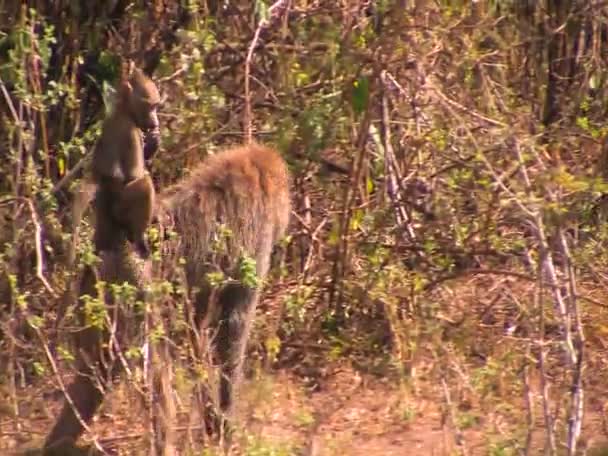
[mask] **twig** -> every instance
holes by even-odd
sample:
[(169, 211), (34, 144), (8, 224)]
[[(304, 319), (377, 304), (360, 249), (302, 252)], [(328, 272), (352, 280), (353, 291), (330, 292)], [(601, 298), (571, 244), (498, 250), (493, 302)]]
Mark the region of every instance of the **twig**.
[(262, 19), (258, 25), (253, 38), (249, 46), (245, 62), (244, 89), (245, 95), (245, 100), (244, 119), (243, 123), (245, 128), (245, 136), (247, 143), (253, 142), (253, 132), (251, 106), (250, 80), (251, 66), (251, 62), (253, 57), (253, 53), (258, 43), (261, 32), (270, 26), (274, 20), (285, 12), (291, 0), (277, 0), (268, 10), (269, 19)]
[(424, 286), (424, 290), (427, 291), (431, 289), (440, 283), (466, 276), (475, 275), (479, 274), (480, 275), (486, 274), (487, 275), (499, 275), (508, 276), (528, 281), (535, 281), (536, 278), (528, 274), (510, 271), (505, 269), (470, 269), (465, 271), (464, 271), (447, 275), (448, 276), (441, 277), (430, 282)]
[[(39, 124), (42, 147), (44, 154), (44, 162), (46, 178), (50, 180), (50, 153), (48, 137), (48, 131), (46, 121), (46, 116), (45, 111), (37, 109)], [(29, 79), (35, 95), (42, 96), (43, 86), (40, 67), (42, 59), (39, 54), (35, 54), (30, 60), (30, 65), (31, 69)], [(39, 53), (39, 47), (37, 41), (34, 39), (33, 46), (35, 50)], [(38, 36), (34, 33), (34, 25), (32, 22), (32, 37)]]
[(447, 103), (455, 107), (459, 110), (465, 112), (478, 119), (488, 123), (492, 125), (505, 128), (509, 126), (504, 123), (491, 118), (487, 117), (472, 110), (451, 99), (440, 90), (434, 84), (430, 83), (429, 86), (438, 96), (440, 98)]
[(23, 136), (22, 132), (24, 127), (23, 116), (23, 105), (19, 102), (19, 113), (18, 113), (2, 79), (0, 77), (0, 88), (11, 113), (14, 122), (17, 128), (16, 130), (18, 139), (16, 147), (18, 154), (18, 158), (15, 164), (15, 174), (14, 178), (15, 186), (15, 195), (18, 196), (19, 192), (19, 183), (22, 170), (22, 165), (21, 154), (24, 149), (23, 142)]
[(2, 92), (8, 107), (10, 111), (14, 121), (17, 126), (21, 127), (21, 122), (9, 93), (8, 92), (4, 83), (2, 79), (0, 77), (0, 89)]
[(526, 426), (527, 424), (525, 444), (522, 453), (525, 456), (529, 456), (531, 449), (533, 432), (534, 430), (534, 403), (533, 394), (529, 380), (529, 370), (530, 368), (528, 359), (530, 358), (531, 344), (528, 344), (526, 356), (524, 361), (525, 363), (522, 369), (522, 379), (526, 409)]
[(441, 378), (441, 382), (444, 396), (452, 424), (454, 432), (455, 442), (457, 446), (461, 448), (463, 454), (467, 456), (468, 452), (465, 443), (464, 437), (460, 429), (457, 424), (455, 408), (451, 399), (450, 391), (444, 378)]
[(397, 174), (398, 170), (395, 162), (390, 133), (390, 120), (389, 105), (387, 93), (388, 77), (386, 71), (381, 71), (380, 78), (383, 84), (382, 99), (382, 115), (381, 122), (382, 128), (381, 133), (382, 145), (384, 156), (386, 187), (386, 191), (394, 207), (397, 224), (403, 226), (413, 244), (417, 243), (417, 237), (411, 224), (411, 219), (404, 206), (398, 186), (399, 180)]
[(92, 437), (93, 443), (96, 449), (104, 454), (108, 454), (103, 448), (89, 426), (84, 420), (80, 414), (78, 409), (72, 399), (66, 388), (54, 359), (48, 347), (48, 344), (39, 328), (35, 326), (29, 325), (32, 326), (40, 340), (44, 350), (45, 354), (53, 372), (53, 374), (57, 380), (66, 400), (72, 409), (76, 418), (85, 431)]
[(186, 72), (186, 68), (187, 67), (183, 66), (170, 75), (163, 78), (158, 79), (159, 84), (160, 83), (165, 83), (177, 78), (177, 77)]
[(75, 176), (87, 163), (91, 154), (89, 153), (83, 157), (75, 166), (71, 168), (69, 172), (64, 175), (55, 185), (52, 190), (52, 194), (56, 194), (75, 177)]
[(554, 455), (556, 451), (556, 447), (553, 417), (550, 410), (549, 385), (546, 368), (546, 361), (544, 349), (545, 318), (543, 301), (542, 296), (542, 274), (539, 273), (538, 286), (534, 295), (535, 307), (539, 309), (540, 319), (537, 343), (538, 347), (538, 361), (540, 377), (543, 412), (549, 454)]
[(571, 390), (570, 389), (571, 398), (570, 409), (568, 419), (568, 438), (567, 442), (568, 454), (572, 455), (576, 454), (577, 443), (581, 433), (584, 410), (584, 392), (582, 380), (585, 338), (576, 296), (576, 284), (574, 268), (571, 261), (571, 257), (567, 242), (563, 228), (558, 227), (558, 237), (560, 249), (565, 262), (569, 289), (569, 312), (572, 312), (574, 331), (574, 348), (576, 351), (576, 362), (573, 368)]
[(36, 276), (42, 283), (47, 290), (53, 297), (57, 297), (55, 292), (45, 277), (43, 271), (44, 260), (42, 250), (42, 232), (38, 217), (32, 201), (28, 198), (24, 198), (27, 203), (30, 210), (32, 223), (34, 224), (35, 230), (35, 240), (36, 262)]

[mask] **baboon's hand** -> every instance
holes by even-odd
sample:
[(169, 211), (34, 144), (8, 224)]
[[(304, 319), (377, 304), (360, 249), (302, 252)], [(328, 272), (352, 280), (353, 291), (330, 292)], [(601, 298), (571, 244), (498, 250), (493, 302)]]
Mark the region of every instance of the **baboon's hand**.
[(155, 128), (144, 133), (144, 159), (147, 161), (153, 158), (155, 154), (158, 150), (160, 145), (160, 132), (159, 128)]

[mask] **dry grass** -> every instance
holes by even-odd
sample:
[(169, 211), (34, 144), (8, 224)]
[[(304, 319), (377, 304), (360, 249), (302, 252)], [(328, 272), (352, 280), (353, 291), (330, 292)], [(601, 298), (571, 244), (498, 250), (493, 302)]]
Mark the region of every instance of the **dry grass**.
[[(243, 388), (239, 413), (241, 425), (233, 455), (397, 455), (406, 452), (413, 455), (516, 455), (522, 449), (526, 436), (530, 432), (529, 454), (541, 454), (545, 439), (540, 374), (527, 348), (533, 334), (520, 326), (507, 335), (505, 323), (516, 314), (509, 294), (522, 298), (529, 294), (529, 284), (507, 279), (476, 277), (447, 284), (434, 297), (443, 305), (435, 328), (428, 332), (420, 330), (409, 375), (399, 374), (394, 355), (391, 363), (372, 371), (362, 366), (355, 346), (351, 356), (332, 362), (326, 350), (303, 351), (304, 361), (270, 370), (255, 368)], [(19, 390), (20, 429), (7, 407), (2, 407), (0, 445), (4, 455), (18, 448), (32, 448), (39, 444), (60, 406), (60, 396), (53, 393), (54, 387), (47, 380)], [(124, 381), (114, 389), (92, 427), (104, 446), (118, 454), (145, 454), (144, 411), (132, 389)], [(604, 411), (607, 395), (605, 380), (606, 347), (601, 338), (608, 321), (606, 314), (592, 307), (593, 318), (586, 318), (588, 331), (586, 385), (586, 412), (583, 429), (582, 448), (594, 449), (608, 440)], [(550, 405), (553, 410), (564, 403), (568, 386), (560, 366), (560, 351), (550, 357)], [(521, 372), (526, 356), (530, 359), (526, 381), (529, 388), (533, 415), (529, 418)], [(262, 307), (271, 315), (282, 307), (267, 299)], [(179, 442), (188, 441), (187, 422), (181, 421)], [(428, 325), (429, 321), (412, 318), (409, 326)], [(191, 405), (182, 397), (183, 411)]]

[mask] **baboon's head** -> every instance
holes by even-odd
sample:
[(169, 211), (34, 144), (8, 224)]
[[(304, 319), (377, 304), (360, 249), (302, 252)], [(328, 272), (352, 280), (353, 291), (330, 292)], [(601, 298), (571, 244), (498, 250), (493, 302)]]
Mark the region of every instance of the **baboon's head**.
[(156, 86), (142, 71), (137, 68), (133, 68), (130, 72), (128, 79), (121, 80), (120, 92), (121, 102), (128, 111), (137, 127), (144, 131), (148, 131), (158, 129), (159, 123), (156, 111), (160, 103), (160, 95)]

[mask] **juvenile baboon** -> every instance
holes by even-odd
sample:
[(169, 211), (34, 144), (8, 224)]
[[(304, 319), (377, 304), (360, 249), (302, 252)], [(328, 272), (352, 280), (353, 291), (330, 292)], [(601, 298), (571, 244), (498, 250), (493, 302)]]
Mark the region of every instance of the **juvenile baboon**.
[[(133, 243), (138, 253), (145, 259), (149, 254), (149, 249), (144, 237), (145, 230), (152, 220), (155, 194), (153, 183), (145, 167), (145, 159), (151, 157), (158, 149), (158, 121), (156, 110), (160, 100), (160, 95), (154, 83), (137, 68), (132, 68), (128, 77), (122, 78), (119, 84), (115, 109), (104, 123), (101, 136), (93, 152), (91, 167), (92, 175), (97, 187), (95, 206), (96, 210), (95, 246), (97, 251), (112, 250), (118, 248), (117, 235), (121, 230), (125, 232), (129, 241)], [(146, 135), (146, 150), (144, 146), (141, 131)]]
[[(162, 229), (173, 228), (179, 235), (179, 240), (163, 240), (164, 261), (168, 262), (168, 269), (181, 257), (186, 258), (185, 273), (194, 305), (194, 318), (199, 332), (213, 334), (199, 351), (210, 349), (219, 373), (219, 389), (215, 395), (219, 410), (205, 415), (219, 417), (212, 424), (213, 430), (222, 431), (220, 427), (231, 414), (235, 400), (235, 390), (241, 379), (243, 358), (258, 298), (259, 288), (268, 271), (272, 248), (284, 234), (288, 224), (290, 212), (289, 178), (286, 164), (277, 152), (262, 145), (253, 144), (229, 149), (207, 158), (187, 177), (161, 193), (157, 209)], [(111, 378), (107, 367), (101, 367), (101, 360), (111, 358), (107, 348), (102, 349), (100, 333), (88, 327), (78, 341), (79, 365), (83, 373), (77, 376), (68, 390), (82, 420), (88, 424), (103, 399), (103, 394), (92, 379), (94, 371)], [(127, 280), (141, 285), (142, 280), (135, 263), (130, 258), (123, 241), (119, 251), (105, 252), (99, 274), (100, 278), (109, 282)], [(51, 448), (65, 443), (72, 444), (82, 432), (82, 424), (67, 401), (60, 416), (46, 441), (45, 448)], [(238, 270), (244, 258), (255, 259), (255, 280), (243, 280)], [(94, 293), (95, 276), (88, 270), (81, 280), (81, 293)], [(220, 285), (210, 283), (207, 273), (222, 271), (226, 280)], [(218, 253), (212, 246), (220, 236), (225, 240), (224, 248)]]

